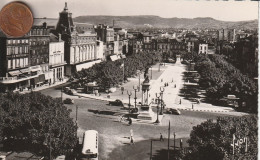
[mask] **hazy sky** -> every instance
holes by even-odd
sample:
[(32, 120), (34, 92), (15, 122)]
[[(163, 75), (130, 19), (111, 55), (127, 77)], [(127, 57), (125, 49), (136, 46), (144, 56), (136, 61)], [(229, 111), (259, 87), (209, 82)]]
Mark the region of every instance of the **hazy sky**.
[[(32, 9), (35, 17), (41, 17), (56, 18), (59, 16), (59, 12), (63, 10), (64, 6), (64, 2), (67, 2), (68, 4), (69, 11), (72, 12), (72, 16), (74, 17), (82, 15), (115, 15), (119, 16), (126, 15), (156, 15), (167, 18), (173, 17), (184, 18), (211, 17), (219, 20), (232, 21), (249, 20), (258, 19), (258, 2), (254, 1), (231, 1), (233, 0), (225, 1), (205, 1), (201, 0), (197, 1), (171, 0), (21, 0), (26, 2)], [(12, 1), (10, 0), (0, 0), (0, 6), (1, 8), (7, 3)]]

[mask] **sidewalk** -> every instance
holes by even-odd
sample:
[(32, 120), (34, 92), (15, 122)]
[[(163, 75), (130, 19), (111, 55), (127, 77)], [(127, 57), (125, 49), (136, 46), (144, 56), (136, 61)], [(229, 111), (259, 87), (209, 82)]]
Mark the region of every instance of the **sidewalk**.
[[(153, 77), (151, 81), (150, 79), (151, 88), (149, 92), (150, 97), (148, 98), (150, 103), (152, 99), (156, 99), (156, 93), (159, 94), (160, 92), (160, 87), (164, 88), (163, 99), (166, 105), (166, 108), (176, 108), (182, 110), (198, 111), (211, 112), (236, 112), (233, 108), (229, 107), (214, 106), (214, 105), (206, 103), (195, 104), (195, 103), (185, 99), (180, 96), (180, 90), (184, 87), (183, 74), (185, 70), (185, 65), (181, 64), (180, 62), (176, 62), (176, 64), (166, 64), (166, 66), (161, 66), (161, 72), (158, 71), (158, 65), (152, 67), (152, 71)], [(84, 94), (78, 93), (79, 96), (95, 99), (107, 101), (113, 101), (117, 99), (121, 100), (128, 105), (129, 101), (129, 98), (126, 90), (131, 91), (132, 93), (130, 100), (131, 105), (134, 105), (134, 92), (133, 85), (139, 85), (139, 76), (136, 77), (130, 78), (129, 77), (129, 81), (121, 86), (125, 89), (122, 95), (121, 87), (117, 88), (117, 89), (114, 93), (110, 93), (110, 98), (107, 98), (107, 94), (104, 93), (100, 96), (96, 96), (93, 94)], [(141, 102), (141, 90), (136, 92), (137, 102)], [(140, 76), (140, 83), (141, 85), (144, 79), (143, 79), (143, 72)], [(168, 87), (164, 87), (164, 83), (168, 83)], [(151, 75), (151, 70), (149, 70), (149, 78)], [(179, 103), (181, 99), (181, 104)], [(202, 95), (201, 96), (203, 99)], [(193, 104), (193, 109), (192, 107)]]
[[(69, 80), (66, 78), (64, 78), (63, 81), (58, 81), (54, 84), (50, 84), (52, 85), (46, 84), (41, 86), (33, 89), (32, 91), (39, 91), (50, 88), (50, 87), (54, 87), (65, 83)], [(19, 93), (23, 94), (32, 92), (30, 91), (32, 90), (29, 90), (20, 92)]]

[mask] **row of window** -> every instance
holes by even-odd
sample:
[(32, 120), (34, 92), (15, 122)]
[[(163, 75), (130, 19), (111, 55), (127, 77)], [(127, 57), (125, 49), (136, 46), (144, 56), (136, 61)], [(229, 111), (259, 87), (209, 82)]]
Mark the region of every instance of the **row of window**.
[(49, 58), (47, 57), (41, 57), (37, 58), (31, 58), (31, 66), (37, 65), (41, 64), (48, 63)]
[(47, 40), (45, 41), (31, 41), (30, 40), (29, 45), (33, 46), (38, 45), (48, 45), (49, 43)]
[(50, 59), (49, 60), (50, 64), (54, 65), (57, 64), (63, 63), (64, 60), (62, 59), (64, 59), (62, 55), (50, 55)]
[(40, 53), (40, 55), (45, 54), (49, 54), (49, 52), (48, 48), (43, 48), (45, 49), (30, 50), (30, 54), (33, 55), (37, 55), (35, 54), (39, 55)]
[(11, 40), (7, 40), (7, 44), (24, 44), (28, 43), (28, 39), (9, 39)]
[[(187, 47), (185, 46), (179, 46), (173, 45), (175, 46), (170, 46), (171, 49), (184, 49)], [(167, 49), (170, 48), (166, 45), (167, 46), (162, 45), (158, 45), (158, 48), (161, 49)]]
[(49, 30), (47, 29), (31, 29), (30, 34), (31, 35), (49, 35)]
[(28, 58), (20, 58), (16, 59), (8, 60), (8, 69), (12, 69), (19, 68), (27, 67), (28, 65)]
[(29, 53), (28, 50), (28, 46), (18, 46), (20, 47), (17, 46), (15, 47), (7, 47), (7, 55), (20, 54)]

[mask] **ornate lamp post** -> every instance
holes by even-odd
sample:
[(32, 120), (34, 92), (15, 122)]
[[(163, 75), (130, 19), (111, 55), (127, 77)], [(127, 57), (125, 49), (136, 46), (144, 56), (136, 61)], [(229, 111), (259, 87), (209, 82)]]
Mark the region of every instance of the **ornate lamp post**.
[(135, 92), (135, 98), (134, 96), (135, 103), (134, 101), (135, 105), (135, 109), (136, 109), (136, 105), (137, 101), (136, 103), (137, 96), (136, 98), (136, 93), (138, 89), (139, 88), (135, 85), (134, 84), (133, 88)]
[(129, 109), (129, 114), (128, 119), (130, 119), (130, 106), (131, 106), (130, 102), (130, 98), (132, 94), (131, 90), (130, 93), (127, 89), (127, 93), (129, 97), (129, 105), (128, 103)]
[(159, 120), (158, 116), (159, 114), (159, 104), (160, 98), (160, 94), (157, 94), (156, 92), (157, 104), (157, 121), (156, 119), (155, 123), (160, 123)]
[(137, 71), (139, 77), (139, 81), (138, 92), (140, 91), (140, 76), (141, 72), (142, 71), (138, 70)]
[(160, 115), (163, 115), (162, 109), (163, 103), (163, 93), (165, 89), (163, 89), (165, 88), (161, 86), (160, 89), (161, 93), (160, 91), (161, 103), (161, 108)]

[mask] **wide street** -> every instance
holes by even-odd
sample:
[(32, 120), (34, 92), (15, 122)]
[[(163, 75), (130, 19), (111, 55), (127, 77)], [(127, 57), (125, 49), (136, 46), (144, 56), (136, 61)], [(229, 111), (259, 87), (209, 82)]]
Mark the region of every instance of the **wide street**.
[[(114, 116), (101, 114), (97, 114), (88, 111), (88, 109), (109, 110), (118, 110), (119, 107), (115, 106), (109, 106), (106, 101), (96, 100), (84, 98), (79, 98), (75, 96), (62, 95), (64, 98), (69, 97), (73, 98), (76, 102), (72, 105), (65, 105), (72, 110), (71, 117), (76, 121), (76, 106), (78, 106), (78, 135), (80, 138), (80, 142), (83, 135), (83, 131), (91, 129), (97, 130), (99, 133), (99, 145), (100, 159), (115, 159), (112, 154), (109, 157), (109, 153), (118, 148), (129, 144), (130, 142), (129, 138), (130, 134), (130, 130), (132, 129), (134, 133), (134, 141), (141, 141), (153, 139), (159, 139), (160, 133), (162, 133), (164, 137), (167, 137), (168, 131), (168, 122), (171, 121), (171, 134), (176, 131), (176, 138), (183, 138), (188, 137), (192, 127), (199, 124), (207, 119), (213, 119), (222, 114), (214, 113), (199, 112), (187, 111), (182, 111), (182, 115), (171, 115), (165, 114), (161, 125), (154, 125), (143, 123), (139, 123), (134, 121), (132, 125), (128, 126), (126, 122), (118, 122), (118, 116)], [(60, 90), (54, 88), (50, 88), (42, 91), (41, 92), (47, 95), (54, 96), (60, 96)], [(139, 153), (146, 155), (146, 159), (150, 158), (149, 157), (149, 151), (150, 147), (145, 148), (146, 153)], [(122, 156), (127, 154), (122, 152)], [(127, 157), (130, 159), (132, 157)]]
[[(80, 143), (83, 133), (83, 131), (91, 129), (97, 130), (99, 133), (99, 145), (100, 159), (135, 159), (135, 157), (143, 157), (140, 159), (149, 159), (150, 147), (150, 143), (147, 142), (151, 139), (159, 139), (161, 133), (166, 138), (168, 134), (168, 123), (171, 122), (171, 140), (173, 137), (173, 132), (176, 132), (176, 138), (188, 138), (193, 126), (195, 126), (208, 119), (214, 119), (218, 116), (222, 116), (227, 114), (234, 115), (242, 115), (241, 113), (230, 111), (219, 113), (220, 112), (203, 112), (192, 110), (191, 111), (181, 110), (182, 115), (173, 115), (165, 114), (160, 125), (136, 121), (134, 120), (132, 125), (128, 126), (127, 122), (119, 122), (118, 117), (114, 112), (124, 112), (120, 107), (114, 106), (109, 106), (104, 94), (100, 100), (68, 95), (62, 93), (63, 99), (70, 97), (76, 102), (72, 105), (65, 105), (72, 110), (71, 116), (76, 122), (76, 106), (78, 106), (78, 137), (80, 137)], [(182, 84), (182, 73), (179, 72), (184, 70), (184, 65), (180, 64), (168, 64), (162, 68), (161, 72), (158, 72), (157, 68), (153, 67), (155, 72), (161, 73), (154, 76), (155, 78), (151, 80), (152, 86), (151, 92), (156, 92), (163, 83), (160, 78), (164, 75), (164, 81), (171, 83), (165, 90), (165, 100), (168, 106), (172, 105), (179, 106), (176, 108), (186, 107), (187, 103), (191, 103), (184, 99), (182, 105), (178, 105), (177, 99), (179, 98), (179, 90)], [(42, 93), (54, 97), (61, 97), (61, 86), (57, 86), (40, 91)], [(153, 153), (161, 149), (166, 149), (167, 144), (157, 143), (154, 144), (154, 149)], [(134, 84), (138, 84), (138, 80), (132, 78), (128, 83), (124, 84), (124, 88), (129, 88)], [(133, 148), (133, 145), (129, 145), (130, 141), (130, 130), (133, 130), (134, 141), (137, 142)], [(103, 111), (111, 111), (104, 114), (96, 114), (87, 109), (93, 109)], [(116, 93), (112, 93), (111, 99), (120, 97), (120, 93), (118, 90)], [(177, 84), (176, 88), (171, 85)], [(174, 76), (173, 83), (170, 82)], [(218, 110), (226, 109), (222, 107)], [(127, 98), (124, 93), (125, 100)], [(172, 93), (172, 99), (170, 96)], [(215, 111), (217, 107), (215, 106)]]

